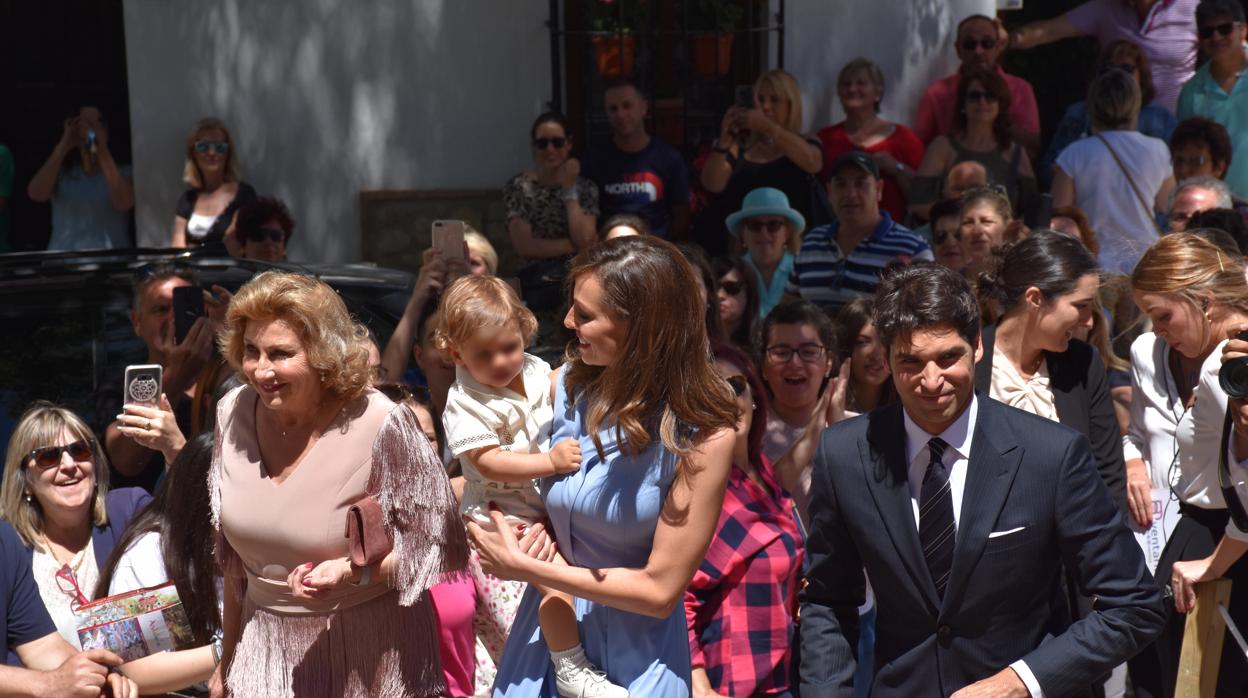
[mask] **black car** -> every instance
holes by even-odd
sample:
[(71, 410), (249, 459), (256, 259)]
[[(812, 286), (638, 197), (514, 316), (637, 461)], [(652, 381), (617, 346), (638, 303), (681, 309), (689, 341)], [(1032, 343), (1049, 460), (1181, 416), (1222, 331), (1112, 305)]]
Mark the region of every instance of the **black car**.
[(362, 264), (269, 264), (241, 259), (199, 256), (183, 250), (136, 249), (77, 252), (47, 252), (0, 255), (0, 423), (0, 443), (6, 445), (18, 418), (32, 401), (43, 398), (66, 406), (82, 416), (98, 434), (114, 419), (121, 407), (121, 381), (126, 365), (146, 362), (146, 346), (133, 332), (129, 316), (134, 275), (147, 265), (168, 262), (191, 270), (200, 286), (219, 285), (233, 292), (259, 271), (276, 268), (315, 275), (337, 289), (356, 319), (367, 325), (381, 344), (389, 337), (411, 294), (414, 278), (405, 272)]

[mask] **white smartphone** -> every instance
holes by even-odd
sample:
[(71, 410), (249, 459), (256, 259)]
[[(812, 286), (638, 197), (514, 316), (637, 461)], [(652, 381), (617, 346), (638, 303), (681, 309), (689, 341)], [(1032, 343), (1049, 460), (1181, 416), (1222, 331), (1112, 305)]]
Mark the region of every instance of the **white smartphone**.
[(432, 225), (432, 247), (441, 251), (444, 260), (465, 259), (465, 222), (458, 220), (435, 220)]
[(126, 366), (123, 383), (124, 387), (123, 404), (137, 404), (152, 407), (159, 407), (161, 394), (163, 386), (163, 370), (161, 366), (156, 364)]

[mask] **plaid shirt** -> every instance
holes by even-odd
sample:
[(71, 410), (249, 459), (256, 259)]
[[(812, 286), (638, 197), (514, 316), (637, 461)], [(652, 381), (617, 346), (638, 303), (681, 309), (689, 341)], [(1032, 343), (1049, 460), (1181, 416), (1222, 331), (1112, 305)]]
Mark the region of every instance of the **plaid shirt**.
[(793, 511), (793, 500), (776, 482), (766, 461), (760, 475), (767, 487), (761, 487), (736, 466), (732, 468), (715, 537), (684, 595), (693, 666), (704, 666), (712, 686), (720, 693), (739, 696), (782, 693), (790, 688), (791, 647), (795, 628), (796, 586), (803, 554), (802, 541)]

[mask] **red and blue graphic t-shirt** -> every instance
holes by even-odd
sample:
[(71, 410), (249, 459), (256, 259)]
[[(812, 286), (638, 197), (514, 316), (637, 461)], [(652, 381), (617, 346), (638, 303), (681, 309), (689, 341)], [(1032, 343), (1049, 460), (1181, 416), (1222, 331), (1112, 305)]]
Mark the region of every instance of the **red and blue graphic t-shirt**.
[(683, 158), (676, 149), (652, 137), (647, 146), (638, 152), (623, 152), (611, 141), (605, 142), (591, 150), (585, 157), (583, 174), (599, 186), (602, 221), (615, 214), (633, 214), (643, 218), (657, 237), (669, 237), (672, 207), (689, 206), (690, 194), (687, 171)]

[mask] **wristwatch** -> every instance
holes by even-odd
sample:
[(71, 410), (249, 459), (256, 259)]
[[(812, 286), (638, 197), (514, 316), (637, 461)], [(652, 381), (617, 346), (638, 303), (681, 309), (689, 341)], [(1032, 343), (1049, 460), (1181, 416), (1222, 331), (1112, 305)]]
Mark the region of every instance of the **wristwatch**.
[(575, 186), (561, 190), (561, 199), (565, 202), (572, 202), (579, 201), (579, 193)]
[(717, 137), (712, 143), (711, 147), (712, 151), (725, 155), (730, 155), (730, 149), (721, 145), (719, 140)]

